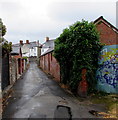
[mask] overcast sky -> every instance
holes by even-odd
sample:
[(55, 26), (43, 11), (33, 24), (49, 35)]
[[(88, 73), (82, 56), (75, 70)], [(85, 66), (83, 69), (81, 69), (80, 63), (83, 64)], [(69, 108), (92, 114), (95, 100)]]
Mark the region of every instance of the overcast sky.
[(5, 36), (5, 37), (8, 41), (12, 41), (14, 43), (18, 43), (20, 39), (21, 40), (25, 41), (27, 39), (31, 41), (34, 41), (39, 40), (42, 44), (44, 41), (46, 36), (47, 36), (51, 39), (55, 39), (56, 38), (62, 33), (63, 29), (76, 22), (77, 21), (81, 21), (82, 19), (90, 21), (95, 21), (98, 17), (102, 16), (112, 24), (116, 27), (116, 1), (118, 0), (0, 0), (0, 17), (7, 28), (7, 32)]

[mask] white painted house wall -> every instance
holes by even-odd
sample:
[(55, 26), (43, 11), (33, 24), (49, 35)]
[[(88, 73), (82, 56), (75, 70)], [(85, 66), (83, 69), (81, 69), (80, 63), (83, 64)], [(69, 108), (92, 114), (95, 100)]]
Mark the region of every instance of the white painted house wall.
[(29, 52), (31, 58), (32, 55), (33, 57), (38, 56), (38, 47), (34, 47), (30, 48), (30, 54)]
[(22, 56), (25, 57), (30, 57), (30, 50), (29, 46), (30, 48), (29, 44), (24, 44), (21, 48), (22, 52)]
[(38, 44), (37, 44), (34, 42), (29, 42), (29, 44), (26, 44), (26, 43), (21, 47), (22, 53), (23, 58), (24, 56), (27, 57), (37, 57), (38, 55)]

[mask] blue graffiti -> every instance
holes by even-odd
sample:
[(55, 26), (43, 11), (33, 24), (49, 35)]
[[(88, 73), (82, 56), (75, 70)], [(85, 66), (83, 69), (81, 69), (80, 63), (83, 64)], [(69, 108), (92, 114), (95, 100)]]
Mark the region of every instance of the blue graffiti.
[(101, 64), (97, 72), (97, 76), (96, 76), (99, 82), (103, 83), (101, 84), (106, 83), (113, 86), (115, 88), (117, 84), (117, 82), (118, 74), (117, 76), (118, 70), (118, 64), (111, 64), (111, 62), (109, 61), (105, 61), (102, 66)]
[(115, 89), (118, 84), (118, 64), (112, 64), (108, 61), (107, 61), (103, 63), (105, 64), (102, 65), (101, 64), (97, 72), (97, 77), (96, 75), (98, 82), (100, 82), (102, 84), (106, 83), (114, 87)]
[(109, 46), (104, 46), (104, 47), (100, 53), (100, 55), (98, 59), (99, 68), (98, 69), (96, 75), (96, 79), (97, 77), (98, 83), (97, 88), (100, 90), (107, 92), (118, 93), (117, 88), (118, 90), (118, 48), (117, 50), (118, 46), (118, 45), (107, 45)]

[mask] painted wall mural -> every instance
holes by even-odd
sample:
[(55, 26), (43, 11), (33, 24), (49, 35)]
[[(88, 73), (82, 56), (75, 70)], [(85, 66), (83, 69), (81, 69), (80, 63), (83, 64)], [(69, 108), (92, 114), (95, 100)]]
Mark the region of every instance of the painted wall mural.
[(96, 74), (97, 81), (98, 79), (97, 89), (108, 93), (118, 93), (118, 45), (110, 45), (108, 46), (104, 46), (104, 47), (101, 52), (100, 55), (98, 63), (99, 61), (99, 67)]

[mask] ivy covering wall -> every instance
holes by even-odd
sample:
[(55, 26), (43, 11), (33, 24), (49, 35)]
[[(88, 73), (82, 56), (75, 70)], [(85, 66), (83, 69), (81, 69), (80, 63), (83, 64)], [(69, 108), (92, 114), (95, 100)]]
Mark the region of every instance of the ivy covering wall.
[(98, 56), (100, 51), (102, 47), (99, 40), (99, 34), (95, 26), (92, 22), (88, 23), (90, 22), (83, 20), (81, 21), (82, 22), (78, 21), (74, 24), (63, 30), (63, 33), (56, 39), (55, 44), (54, 55), (55, 57), (58, 61), (60, 65), (61, 73), (61, 82), (64, 84), (68, 84), (70, 87), (72, 91), (76, 91), (78, 86), (78, 83), (82, 80), (82, 76), (81, 73), (83, 68), (87, 69), (87, 80), (89, 87), (89, 92), (91, 92), (93, 91), (95, 87), (97, 82), (95, 77), (96, 71), (98, 67)]

